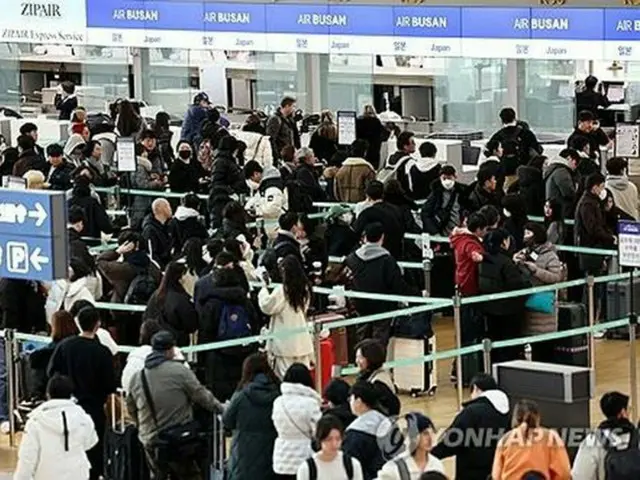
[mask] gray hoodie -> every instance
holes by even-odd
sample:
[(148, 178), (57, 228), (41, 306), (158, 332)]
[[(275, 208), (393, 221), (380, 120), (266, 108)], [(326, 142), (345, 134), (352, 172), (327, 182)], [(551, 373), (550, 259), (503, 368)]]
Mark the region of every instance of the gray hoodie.
[(639, 218), (639, 206), (638, 191), (636, 185), (630, 182), (627, 176), (608, 175), (606, 178), (605, 186), (612, 194), (616, 206), (636, 220)]
[(366, 243), (356, 250), (355, 255), (361, 260), (367, 262), (381, 257), (390, 255), (389, 251), (380, 245), (373, 243)]
[(576, 181), (572, 170), (569, 166), (567, 161), (561, 157), (555, 157), (544, 169), (543, 176), (545, 187), (545, 198), (556, 200), (561, 204), (564, 217), (567, 218), (573, 217), (573, 210), (576, 199)]

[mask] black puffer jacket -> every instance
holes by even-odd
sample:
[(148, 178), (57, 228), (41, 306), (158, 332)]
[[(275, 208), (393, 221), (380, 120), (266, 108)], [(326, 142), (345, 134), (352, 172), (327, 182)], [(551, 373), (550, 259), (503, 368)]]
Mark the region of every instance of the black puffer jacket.
[(163, 270), (171, 259), (172, 251), (172, 241), (169, 230), (168, 225), (160, 223), (151, 213), (144, 218), (142, 229), (142, 236), (144, 241), (144, 245), (153, 260), (157, 262)]
[(198, 211), (181, 205), (177, 209), (173, 218), (169, 221), (168, 230), (173, 243), (173, 250), (175, 255), (181, 252), (185, 242), (191, 238), (199, 238), (205, 240), (208, 236), (208, 232), (201, 219)]
[(245, 180), (240, 167), (231, 152), (224, 150), (219, 150), (214, 160), (212, 167), (212, 176), (211, 180), (212, 188), (220, 186), (229, 186), (234, 194), (249, 194), (249, 188)]
[(534, 216), (543, 216), (544, 211), (545, 191), (541, 170), (531, 166), (520, 166), (517, 170), (518, 181), (509, 189), (509, 193), (519, 193), (524, 202), (527, 215)]
[[(483, 261), (479, 267), (479, 290), (481, 294), (488, 294), (509, 291), (526, 288), (530, 286), (528, 282), (524, 280), (518, 268), (510, 257), (503, 250), (496, 254), (485, 253)], [(520, 296), (512, 298), (483, 303), (479, 304), (483, 312), (488, 315), (496, 315), (501, 316), (512, 315), (516, 315), (524, 311), (525, 296)]]

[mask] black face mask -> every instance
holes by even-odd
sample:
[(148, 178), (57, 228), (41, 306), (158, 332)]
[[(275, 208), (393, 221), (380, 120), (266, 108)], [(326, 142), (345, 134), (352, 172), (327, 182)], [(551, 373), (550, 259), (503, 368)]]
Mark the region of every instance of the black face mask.
[(189, 159), (191, 156), (191, 151), (184, 150), (180, 150), (182, 151), (179, 151), (179, 157), (185, 160)]

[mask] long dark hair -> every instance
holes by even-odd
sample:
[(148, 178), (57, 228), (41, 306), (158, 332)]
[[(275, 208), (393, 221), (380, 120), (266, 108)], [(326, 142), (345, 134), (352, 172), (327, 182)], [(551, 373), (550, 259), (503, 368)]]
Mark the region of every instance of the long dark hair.
[(203, 258), (203, 248), (204, 244), (203, 240), (197, 237), (193, 237), (186, 240), (182, 249), (182, 257), (185, 259), (187, 268), (192, 274), (199, 275), (207, 266), (207, 265)]
[(136, 112), (132, 103), (127, 100), (122, 100), (119, 104), (119, 112), (117, 124), (116, 126), (121, 137), (129, 137), (135, 135), (140, 130), (141, 124), (141, 118)]
[(157, 297), (162, 303), (169, 291), (175, 291), (182, 292), (184, 289), (179, 281), (186, 272), (186, 263), (179, 261), (173, 261), (168, 264), (159, 287), (157, 290)]
[(237, 388), (239, 390), (240, 390), (251, 382), (259, 374), (263, 374), (275, 385), (279, 385), (280, 381), (269, 364), (266, 354), (262, 353), (253, 353), (244, 360), (242, 368), (242, 376)]
[(279, 265), (280, 271), (282, 276), (285, 298), (295, 311), (300, 311), (304, 312), (311, 297), (312, 292), (310, 283), (299, 260), (294, 255), (288, 255), (283, 259)]
[(170, 116), (167, 112), (161, 111), (156, 114), (155, 118), (154, 131), (158, 137), (165, 132), (170, 130)]
[(554, 199), (549, 199), (544, 203), (548, 203), (551, 210), (551, 217), (544, 217), (544, 221), (545, 227), (548, 227), (551, 223), (555, 222), (559, 222), (564, 225), (564, 219), (562, 206), (558, 200)]

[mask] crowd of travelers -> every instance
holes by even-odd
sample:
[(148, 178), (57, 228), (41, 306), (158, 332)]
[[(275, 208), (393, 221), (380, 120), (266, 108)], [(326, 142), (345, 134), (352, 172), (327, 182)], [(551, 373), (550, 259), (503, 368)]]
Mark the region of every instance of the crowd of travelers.
[[(211, 458), (198, 430), (216, 425), (231, 436), (230, 454), (220, 467), (228, 479), (447, 479), (442, 460), (455, 456), (457, 480), (503, 480), (540, 479), (615, 480), (608, 472), (625, 461), (615, 453), (638, 445), (638, 434), (628, 415), (629, 397), (610, 391), (599, 401), (605, 421), (582, 442), (572, 467), (562, 437), (545, 427), (536, 402), (510, 399), (474, 356), (465, 356), (460, 374), (472, 395), (449, 426), (436, 435), (435, 423), (423, 413), (402, 408), (392, 373), (384, 368), (389, 343), (399, 325), (390, 319), (361, 324), (349, 334), (349, 355), (360, 371), (356, 378), (334, 378), (317, 391), (315, 344), (307, 322), (331, 307), (353, 317), (395, 311), (399, 305), (383, 298), (325, 298), (312, 287), (342, 285), (350, 290), (375, 294), (451, 297), (455, 286), (463, 297), (516, 290), (607, 272), (607, 257), (559, 252), (557, 244), (610, 249), (617, 243), (616, 223), (622, 219), (638, 220), (638, 190), (628, 177), (628, 161), (618, 157), (604, 159), (599, 150), (611, 142), (589, 109), (578, 112), (576, 127), (557, 157), (547, 158), (533, 131), (508, 107), (500, 112), (501, 127), (489, 140), (472, 184), (461, 184), (456, 167), (436, 161), (437, 145), (380, 121), (372, 105), (356, 121), (356, 140), (348, 146), (338, 144), (338, 129), (332, 113), (324, 110), (307, 146), (303, 146), (295, 98), (284, 97), (275, 115), (251, 114), (238, 130), (199, 92), (185, 115), (178, 143), (173, 143), (169, 115), (160, 111), (153, 120), (143, 118), (134, 102), (120, 100), (109, 114), (95, 118), (69, 99), (70, 136), (64, 145), (39, 146), (37, 125), (23, 123), (16, 147), (3, 150), (0, 174), (23, 178), (27, 188), (68, 191), (69, 275), (52, 283), (0, 278), (1, 326), (26, 333), (45, 333), (51, 341), (24, 355), (29, 370), (28, 397), (41, 400), (25, 422), (15, 479), (105, 479), (117, 458), (110, 458), (114, 414), (132, 422), (152, 479), (209, 479)], [(526, 295), (462, 307), (462, 345), (556, 331), (559, 323), (552, 312), (532, 307)], [(422, 232), (451, 239), (436, 245), (431, 274), (439, 280), (426, 286), (422, 275), (399, 266), (400, 261), (423, 260), (420, 245), (404, 235)], [(135, 141), (135, 172), (121, 173), (113, 159), (119, 137)], [(268, 332), (268, 340), (188, 353), (185, 347), (239, 339)], [(0, 429), (8, 431), (4, 353), (0, 351)], [(492, 350), (493, 363), (525, 358), (521, 346)], [(546, 341), (532, 345), (533, 360), (554, 362), (554, 348)], [(453, 436), (488, 430), (500, 432), (480, 444), (456, 441)], [(109, 188), (118, 185), (125, 216), (117, 215)], [(638, 453), (626, 456), (627, 466), (640, 479)], [(381, 160), (381, 145), (394, 137), (397, 150)], [(126, 306), (110, 311), (96, 308), (100, 301)], [(313, 203), (336, 202), (324, 215)], [(569, 292), (569, 298), (580, 303), (583, 291)], [(120, 345), (135, 346), (128, 354), (120, 353)]]

